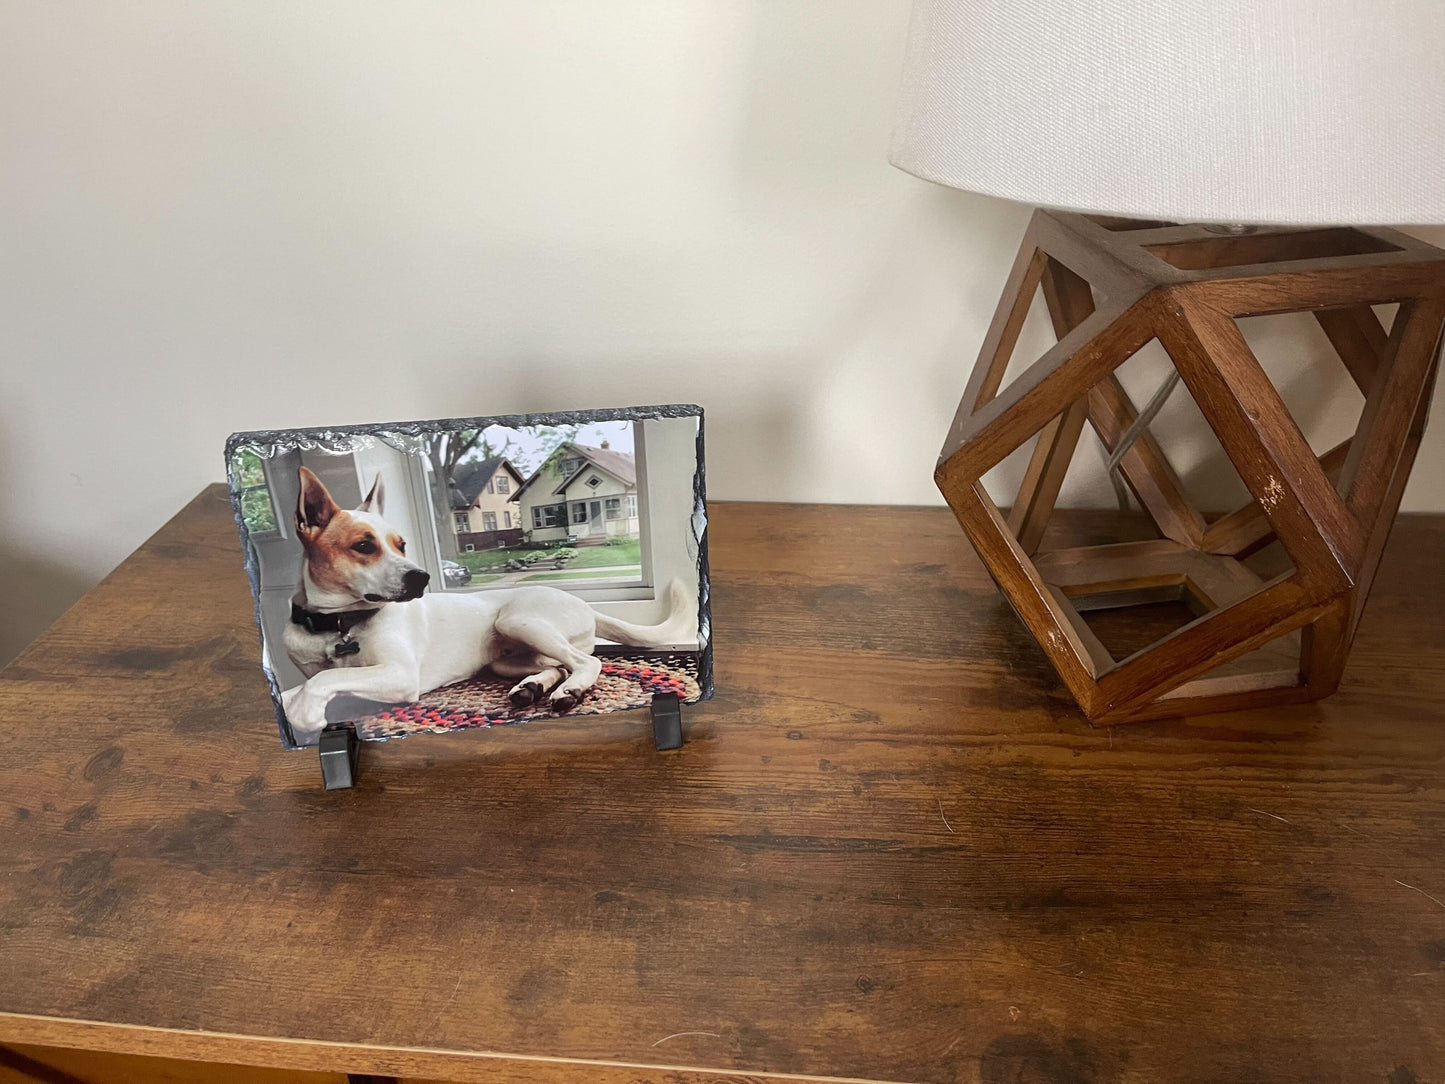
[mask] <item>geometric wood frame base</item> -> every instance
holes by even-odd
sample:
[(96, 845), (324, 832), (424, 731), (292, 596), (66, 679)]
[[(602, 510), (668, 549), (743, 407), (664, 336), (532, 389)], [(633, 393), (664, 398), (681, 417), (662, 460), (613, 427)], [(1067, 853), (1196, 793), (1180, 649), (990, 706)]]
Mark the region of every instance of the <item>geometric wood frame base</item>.
[[(1445, 252), (1390, 229), (1265, 229), (1247, 235), (1223, 235), (1203, 228), (1040, 211), (1034, 215), (940, 458), (936, 482), (984, 563), (1090, 720), (1105, 724), (1316, 699), (1334, 692), (1426, 423), (1445, 319)], [(1146, 429), (1120, 460), (1119, 472), (1161, 536), (1156, 540), (1041, 552), (1045, 527), (1086, 421), (1111, 452), (1139, 413), (1114, 371), (1152, 339), (1160, 342), (1252, 497), (1250, 504), (1211, 521), (1193, 505), (1155, 438)], [(1365, 398), (1359, 427), (1351, 439), (1317, 458), (1234, 321), (1236, 316), (1311, 311)], [(1199, 616), (1144, 650), (1114, 660), (1081, 617), (1088, 609), (1166, 598), (1184, 600)], [(1034, 292), (1041, 289), (1059, 342), (1002, 390), (1001, 384)], [(1005, 514), (988, 498), (981, 477), (1037, 433), (1020, 494)], [(1262, 578), (1243, 559), (1276, 540), (1289, 560), (1290, 570)], [(1400, 306), (1387, 333), (1370, 306), (1390, 303)]]

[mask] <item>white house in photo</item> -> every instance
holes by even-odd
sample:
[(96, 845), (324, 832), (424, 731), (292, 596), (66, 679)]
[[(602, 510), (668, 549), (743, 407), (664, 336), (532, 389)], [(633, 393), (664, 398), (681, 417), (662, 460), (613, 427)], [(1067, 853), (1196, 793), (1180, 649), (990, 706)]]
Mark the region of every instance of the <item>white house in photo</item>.
[(609, 536), (639, 536), (636, 462), (633, 454), (612, 450), (606, 440), (598, 448), (570, 441), (541, 468), (531, 475), (513, 497), (520, 507), (520, 524), (531, 542), (575, 540), (578, 545), (602, 544)]

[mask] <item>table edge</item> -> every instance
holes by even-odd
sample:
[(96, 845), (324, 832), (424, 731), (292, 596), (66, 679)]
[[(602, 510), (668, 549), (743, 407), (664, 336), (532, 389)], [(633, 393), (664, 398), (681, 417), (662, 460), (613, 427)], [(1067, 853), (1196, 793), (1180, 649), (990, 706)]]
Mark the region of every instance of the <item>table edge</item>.
[(353, 1044), (330, 1040), (250, 1036), (233, 1033), (178, 1029), (27, 1014), (0, 1012), (0, 1042), (268, 1068), (418, 1077), (466, 1084), (470, 1081), (497, 1081), (497, 1069), (507, 1062), (535, 1063), (557, 1069), (559, 1080), (594, 1081), (588, 1071), (602, 1069), (664, 1073), (683, 1084), (721, 1078), (801, 1082), (809, 1084), (907, 1084), (878, 1077), (859, 1078), (750, 1069), (514, 1053), (498, 1051), (462, 1052), (438, 1048)]

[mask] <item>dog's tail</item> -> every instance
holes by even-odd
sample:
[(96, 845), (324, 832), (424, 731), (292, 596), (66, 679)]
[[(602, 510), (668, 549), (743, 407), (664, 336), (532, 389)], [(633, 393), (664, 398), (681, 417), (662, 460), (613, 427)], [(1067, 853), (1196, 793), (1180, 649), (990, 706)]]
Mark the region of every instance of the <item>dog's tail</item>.
[(640, 647), (658, 647), (694, 641), (697, 637), (697, 613), (687, 588), (680, 579), (674, 579), (667, 589), (668, 614), (662, 623), (650, 626), (637, 625), (595, 611), (597, 636), (625, 645)]

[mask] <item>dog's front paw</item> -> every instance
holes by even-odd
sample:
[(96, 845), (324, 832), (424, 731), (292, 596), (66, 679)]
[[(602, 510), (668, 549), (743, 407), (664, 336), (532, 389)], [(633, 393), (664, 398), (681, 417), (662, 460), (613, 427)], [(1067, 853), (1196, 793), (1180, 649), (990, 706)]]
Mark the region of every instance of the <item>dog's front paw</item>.
[(514, 709), (525, 709), (538, 701), (545, 695), (545, 690), (540, 682), (529, 679), (514, 687), (509, 693), (509, 700)]
[(326, 725), (326, 704), (317, 697), (309, 695), (304, 684), (282, 693), (283, 709), (298, 744), (311, 744)]
[(551, 711), (561, 714), (572, 710), (581, 703), (585, 695), (584, 691), (570, 690), (559, 690), (550, 697), (548, 703)]

